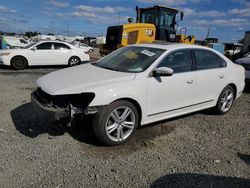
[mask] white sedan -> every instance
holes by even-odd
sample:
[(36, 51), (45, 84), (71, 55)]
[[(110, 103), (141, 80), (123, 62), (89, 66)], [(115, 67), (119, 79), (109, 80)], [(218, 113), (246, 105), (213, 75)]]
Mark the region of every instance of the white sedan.
[(43, 42), (33, 43), (21, 49), (17, 49), (1, 50), (0, 53), (0, 64), (4, 65), (11, 66), (15, 69), (19, 70), (24, 69), (28, 66), (54, 65), (68, 65), (70, 66), (79, 64), (82, 62), (86, 62), (90, 60), (89, 55), (81, 49), (74, 46), (68, 43), (56, 41), (41, 41)]
[(94, 48), (91, 47), (84, 43), (78, 42), (73, 42), (72, 45), (73, 45), (84, 50), (85, 52), (90, 53), (94, 51)]
[(205, 109), (212, 108), (219, 114), (224, 114), (228, 112), (232, 106), (235, 99), (242, 94), (245, 84), (244, 68), (234, 63), (218, 52), (212, 49), (193, 45), (176, 44), (168, 45), (143, 44), (139, 45), (134, 45), (122, 48), (114, 52), (95, 63), (82, 65), (57, 71), (44, 76), (37, 80), (38, 89), (32, 93), (32, 100), (37, 109), (54, 112), (57, 118), (68, 116), (68, 126), (77, 115), (85, 116), (93, 114), (93, 129), (97, 137), (103, 142), (108, 145), (117, 145), (126, 142), (133, 134), (139, 125), (143, 125), (174, 117)]

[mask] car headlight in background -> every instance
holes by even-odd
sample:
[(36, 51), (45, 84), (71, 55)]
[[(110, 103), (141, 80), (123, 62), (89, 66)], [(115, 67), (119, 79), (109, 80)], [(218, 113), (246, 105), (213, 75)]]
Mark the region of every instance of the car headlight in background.
[(4, 53), (0, 53), (0, 56), (6, 56), (12, 54), (10, 53), (6, 53), (8, 52)]

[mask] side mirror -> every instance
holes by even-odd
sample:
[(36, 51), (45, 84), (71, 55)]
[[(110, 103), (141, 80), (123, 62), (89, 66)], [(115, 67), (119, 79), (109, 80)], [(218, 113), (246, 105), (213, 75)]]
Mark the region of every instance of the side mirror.
[(156, 69), (152, 72), (152, 74), (154, 77), (167, 76), (172, 76), (173, 74), (173, 69), (166, 67), (160, 67)]
[(37, 49), (37, 47), (33, 47), (32, 49), (31, 47), (31, 50), (36, 51)]

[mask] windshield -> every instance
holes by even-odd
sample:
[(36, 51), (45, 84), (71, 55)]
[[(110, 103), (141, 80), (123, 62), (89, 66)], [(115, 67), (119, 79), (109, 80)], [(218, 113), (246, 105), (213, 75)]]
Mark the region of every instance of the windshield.
[(175, 14), (177, 14), (173, 11), (168, 10), (166, 9), (162, 9), (160, 13), (160, 26), (168, 26), (174, 28), (175, 22)]
[(151, 11), (151, 9), (149, 10), (145, 10), (141, 12), (141, 23), (149, 23), (157, 25), (158, 21), (158, 17), (157, 10), (156, 12), (153, 8)]
[(123, 72), (127, 72), (136, 73), (145, 71), (165, 50), (156, 48), (143, 47), (129, 46), (130, 47), (125, 47), (118, 50), (100, 60), (95, 64), (94, 65), (107, 69)]
[(24, 47), (23, 48), (23, 49), (27, 49), (36, 44), (36, 42), (32, 42), (34, 43), (31, 43), (27, 45)]
[(149, 23), (154, 24), (158, 26), (165, 26), (173, 28), (175, 24), (175, 21), (176, 11), (164, 8), (159, 9), (161, 10), (151, 9), (149, 9), (141, 10), (141, 18), (140, 16), (141, 23)]

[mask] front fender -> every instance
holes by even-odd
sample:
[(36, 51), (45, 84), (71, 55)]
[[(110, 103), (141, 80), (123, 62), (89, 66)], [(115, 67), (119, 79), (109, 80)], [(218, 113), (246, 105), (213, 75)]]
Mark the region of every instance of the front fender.
[(123, 87), (124, 88), (116, 89), (110, 89), (104, 90), (100, 88), (101, 89), (97, 89), (90, 91), (94, 93), (95, 93), (95, 97), (89, 105), (89, 107), (100, 106), (105, 106), (110, 104), (111, 103), (120, 99), (125, 99), (123, 98), (130, 99), (131, 99), (137, 102), (140, 106), (142, 113), (142, 122), (144, 118), (143, 115), (147, 113), (144, 111), (146, 108), (146, 88), (139, 87), (135, 88), (131, 88)]
[[(131, 90), (126, 88), (118, 91), (115, 89), (109, 89), (105, 91), (101, 90), (103, 89), (98, 89), (91, 91), (91, 92), (95, 93), (95, 97), (89, 106), (100, 106), (107, 105), (119, 99), (124, 98), (130, 98), (136, 101), (141, 105), (144, 103), (144, 100), (142, 99), (146, 98), (145, 92), (142, 92), (145, 94), (139, 93), (138, 93), (135, 91), (131, 92)], [(143, 96), (141, 95), (145, 95), (145, 97)], [(140, 98), (137, 96), (141, 96)]]

